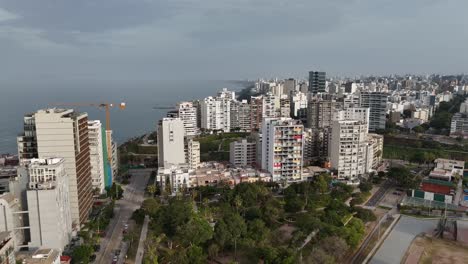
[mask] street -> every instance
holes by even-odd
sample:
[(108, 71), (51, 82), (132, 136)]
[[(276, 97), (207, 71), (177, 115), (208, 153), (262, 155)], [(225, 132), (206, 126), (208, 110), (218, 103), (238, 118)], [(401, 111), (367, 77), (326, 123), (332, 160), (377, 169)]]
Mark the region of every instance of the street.
[[(114, 216), (107, 229), (106, 236), (101, 239), (101, 250), (97, 254), (95, 263), (112, 263), (113, 258), (116, 250), (122, 250), (123, 228), (124, 224), (127, 223), (134, 211), (139, 208), (144, 199), (145, 188), (150, 176), (152, 169), (136, 169), (128, 171), (132, 175), (129, 185), (123, 186), (124, 191), (122, 200), (116, 200)], [(123, 263), (125, 256), (123, 251), (118, 260), (118, 263)]]

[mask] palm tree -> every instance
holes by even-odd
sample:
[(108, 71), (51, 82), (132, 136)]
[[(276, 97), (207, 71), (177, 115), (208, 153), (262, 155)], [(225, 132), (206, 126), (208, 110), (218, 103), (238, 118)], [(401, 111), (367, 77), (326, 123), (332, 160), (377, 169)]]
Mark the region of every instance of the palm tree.
[(149, 185), (147, 188), (148, 193), (150, 193), (151, 197), (154, 197), (154, 195), (156, 192), (156, 186), (154, 185)]

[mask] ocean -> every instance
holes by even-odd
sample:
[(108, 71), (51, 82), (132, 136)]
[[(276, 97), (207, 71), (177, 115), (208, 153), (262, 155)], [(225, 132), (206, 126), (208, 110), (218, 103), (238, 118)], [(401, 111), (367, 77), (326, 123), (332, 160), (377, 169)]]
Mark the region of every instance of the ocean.
[[(201, 99), (207, 96), (214, 95), (223, 88), (239, 92), (244, 86), (244, 82), (230, 81), (189, 81), (185, 80), (163, 81), (86, 81), (80, 80), (67, 82), (61, 81), (38, 81), (37, 83), (20, 81), (10, 84), (0, 83), (0, 153), (17, 153), (16, 140), (17, 135), (22, 132), (24, 114), (33, 112), (39, 109), (45, 108), (53, 104), (66, 103), (98, 103), (103, 102), (116, 103), (125, 102), (127, 107), (124, 111), (116, 107), (111, 110), (111, 126), (116, 142), (121, 143), (130, 138), (155, 130), (158, 120), (165, 116), (169, 109), (154, 109), (154, 107), (165, 107), (174, 106), (178, 101)], [(105, 125), (105, 113), (103, 109), (85, 106), (71, 107), (81, 112), (87, 112), (90, 120), (99, 119)]]

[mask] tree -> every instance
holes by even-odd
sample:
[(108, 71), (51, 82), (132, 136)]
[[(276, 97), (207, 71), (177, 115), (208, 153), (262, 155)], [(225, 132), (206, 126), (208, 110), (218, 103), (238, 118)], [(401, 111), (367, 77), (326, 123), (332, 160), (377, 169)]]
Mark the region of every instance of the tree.
[(420, 151), (418, 151), (414, 153), (410, 158), (411, 163), (412, 162), (415, 162), (420, 164), (425, 162), (425, 157), (424, 152)]
[(235, 258), (237, 258), (237, 243), (240, 238), (245, 235), (247, 230), (246, 225), (243, 218), (239, 215), (234, 213), (230, 213), (225, 215), (215, 226), (215, 234), (214, 238), (222, 247), (225, 245), (234, 246)]
[(322, 264), (334, 264), (335, 262), (334, 258), (326, 253), (323, 249), (319, 248), (314, 248), (311, 253), (307, 258), (307, 263)]
[(209, 245), (208, 250), (208, 254), (209, 258), (213, 259), (213, 258), (217, 257), (220, 249), (218, 245), (215, 243), (213, 243)]
[(419, 185), (420, 177), (416, 176), (418, 175), (413, 175), (407, 168), (403, 167), (393, 167), (389, 170), (388, 174), (388, 178), (391, 179), (404, 188), (409, 188), (407, 189), (415, 188)]
[(152, 196), (150, 197), (154, 197), (155, 194), (157, 190), (156, 186), (154, 184), (150, 184), (147, 188), (148, 193)]
[(354, 210), (356, 211), (356, 215), (355, 216), (362, 220), (364, 222), (372, 222), (377, 220), (377, 218), (373, 212), (373, 211), (368, 209), (357, 207), (355, 207)]
[(192, 206), (191, 202), (188, 202), (184, 200), (171, 199), (168, 205), (161, 208), (157, 216), (156, 223), (168, 237), (172, 238), (177, 232), (177, 228), (185, 224), (191, 219), (192, 215)]
[(328, 191), (329, 181), (329, 176), (325, 174), (322, 174), (315, 178), (313, 184), (316, 190), (322, 194)]
[(320, 241), (320, 249), (321, 249), (328, 255), (332, 256), (337, 260), (341, 259), (345, 255), (349, 248), (345, 240), (339, 237), (335, 236), (330, 236)]
[(144, 200), (141, 206), (141, 209), (147, 214), (151, 216), (155, 216), (156, 213), (160, 206), (159, 202), (155, 199), (154, 198), (150, 198)]
[(423, 133), (427, 130), (425, 128), (420, 125), (421, 126), (417, 126), (412, 129), (414, 132), (419, 133)]
[(247, 224), (247, 231), (248, 229), (247, 235), (248, 237), (257, 243), (261, 243), (267, 239), (270, 233), (270, 230), (268, 229), (263, 221), (259, 219), (255, 219)]
[(213, 231), (211, 227), (208, 222), (200, 217), (196, 216), (191, 219), (179, 229), (177, 235), (185, 245), (187, 241), (190, 246), (196, 245), (197, 246), (202, 244), (209, 240), (213, 237)]
[(369, 181), (361, 181), (359, 185), (359, 188), (361, 192), (368, 192), (372, 190), (372, 183)]
[(72, 253), (72, 258), (75, 264), (76, 263), (88, 263), (90, 262), (90, 258), (93, 252), (91, 245), (87, 244), (83, 244), (85, 245), (81, 245), (75, 248)]
[(194, 245), (192, 246), (190, 246), (187, 250), (187, 255), (188, 263), (193, 264), (202, 264), (206, 263), (206, 256), (204, 253), (202, 248), (198, 246)]

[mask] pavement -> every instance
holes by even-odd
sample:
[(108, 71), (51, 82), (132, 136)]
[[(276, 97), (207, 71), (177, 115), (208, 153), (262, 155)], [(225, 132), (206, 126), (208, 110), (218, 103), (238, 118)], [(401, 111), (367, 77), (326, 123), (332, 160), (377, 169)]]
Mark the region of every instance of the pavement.
[(388, 190), (392, 185), (392, 184), (389, 180), (385, 181), (377, 191), (365, 204), (365, 206), (374, 207), (378, 205), (378, 204), (382, 199), (385, 195)]
[(405, 216), (401, 216), (399, 221), (385, 240), (375, 255), (374, 255), (369, 263), (374, 264), (385, 264), (400, 263), (410, 245), (415, 237), (422, 232), (431, 233), (436, 227), (438, 220), (431, 219), (429, 220)]
[(453, 203), (454, 204), (458, 206), (461, 202), (463, 197), (463, 182), (461, 178), (458, 182), (457, 187), (456, 193), (455, 196)]
[(146, 215), (144, 221), (144, 222), (141, 233), (135, 261), (135, 263), (142, 263), (143, 259), (144, 249), (144, 243), (146, 239), (148, 229), (149, 217), (150, 216)]
[[(129, 185), (123, 186), (124, 191), (123, 198), (117, 201), (116, 200), (114, 215), (106, 231), (106, 237), (101, 239), (101, 250), (97, 255), (95, 263), (111, 263), (116, 250), (122, 250), (125, 245), (123, 242), (123, 230), (125, 223), (127, 223), (134, 211), (139, 208), (144, 199), (145, 188), (150, 176), (152, 169), (135, 169), (129, 171), (132, 175)], [(124, 259), (124, 256), (119, 256), (118, 263), (123, 263)]]

